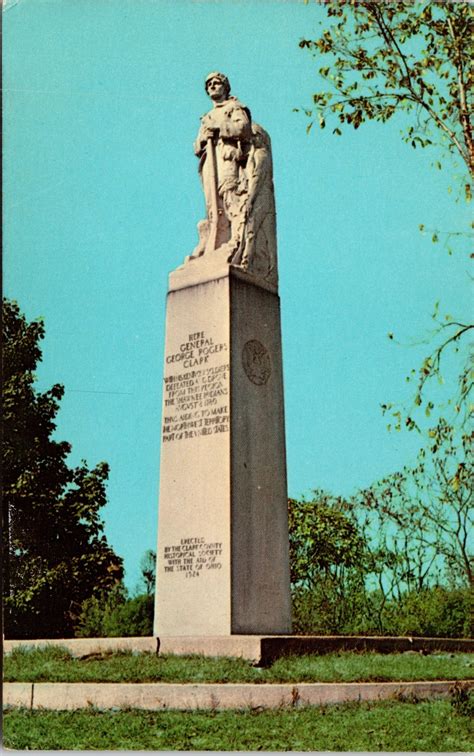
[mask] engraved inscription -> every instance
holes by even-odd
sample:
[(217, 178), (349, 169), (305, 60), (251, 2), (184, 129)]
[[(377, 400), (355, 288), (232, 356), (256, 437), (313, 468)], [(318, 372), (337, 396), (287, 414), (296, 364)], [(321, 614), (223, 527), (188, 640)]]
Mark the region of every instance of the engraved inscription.
[(263, 344), (257, 340), (249, 340), (244, 346), (242, 352), (242, 363), (246, 374), (251, 382), (257, 385), (263, 385), (267, 383), (271, 373), (271, 366), (269, 353)]
[(212, 337), (201, 331), (188, 336), (174, 353), (167, 355), (166, 360), (167, 365), (183, 368), (183, 372), (167, 375), (164, 379), (164, 411), (162, 441), (166, 443), (216, 434), (229, 431), (229, 378), (228, 345), (223, 342), (215, 343)]
[(185, 574), (185, 578), (195, 578), (204, 573), (221, 570), (223, 565), (220, 558), (222, 554), (222, 542), (206, 542), (205, 537), (194, 537), (192, 538), (182, 538), (179, 543), (164, 547), (164, 569), (165, 573)]

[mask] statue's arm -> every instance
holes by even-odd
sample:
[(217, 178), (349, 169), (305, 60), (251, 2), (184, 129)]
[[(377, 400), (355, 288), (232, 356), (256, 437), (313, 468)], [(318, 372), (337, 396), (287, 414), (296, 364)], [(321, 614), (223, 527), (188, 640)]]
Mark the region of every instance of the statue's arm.
[(205, 153), (207, 141), (210, 137), (214, 137), (218, 135), (218, 127), (213, 117), (213, 111), (202, 116), (200, 128), (196, 139), (194, 143), (194, 151), (197, 156), (200, 157)]
[(220, 126), (220, 136), (224, 138), (239, 140), (250, 140), (252, 135), (251, 124), (251, 118), (250, 111), (239, 103), (230, 108), (226, 111), (225, 116), (222, 120)]
[(201, 125), (196, 139), (193, 146), (194, 150), (196, 156), (201, 157), (205, 150), (207, 139), (206, 135), (205, 137), (206, 129), (202, 120)]

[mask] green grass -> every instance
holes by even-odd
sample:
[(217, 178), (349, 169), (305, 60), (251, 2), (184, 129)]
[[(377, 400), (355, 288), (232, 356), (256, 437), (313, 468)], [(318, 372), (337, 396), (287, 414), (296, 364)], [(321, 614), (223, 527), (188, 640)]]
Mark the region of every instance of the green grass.
[(19, 710), (6, 711), (4, 721), (4, 745), (10, 749), (65, 750), (101, 749), (106, 750), (218, 750), (363, 751), (469, 751), (474, 748), (473, 732), (469, 718), (456, 713), (448, 701), (416, 703), (389, 702), (355, 704), (293, 710), (230, 712), (141, 712), (137, 711), (105, 712), (90, 711), (70, 712), (46, 712)]
[(244, 683), (382, 681), (453, 679), (465, 680), (474, 678), (474, 656), (469, 654), (436, 654), (425, 656), (414, 654), (387, 654), (343, 652), (319, 656), (315, 655), (289, 657), (280, 659), (267, 668), (256, 668), (243, 659), (166, 656), (159, 656), (149, 653), (134, 654), (125, 652), (84, 659), (73, 659), (67, 650), (54, 647), (39, 650), (17, 649), (4, 658), (4, 681), (48, 682), (203, 682), (240, 682)]

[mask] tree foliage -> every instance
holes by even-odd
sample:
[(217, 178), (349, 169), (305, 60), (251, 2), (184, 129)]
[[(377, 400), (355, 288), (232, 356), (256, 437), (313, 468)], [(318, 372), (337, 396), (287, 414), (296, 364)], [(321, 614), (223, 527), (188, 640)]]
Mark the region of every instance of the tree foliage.
[(104, 461), (91, 470), (84, 461), (79, 467), (68, 467), (67, 458), (71, 448), (68, 442), (54, 440), (55, 420), (64, 390), (58, 383), (43, 393), (36, 390), (34, 370), (41, 359), (40, 341), (45, 335), (42, 321), (27, 322), (16, 303), (5, 300), (3, 307), (4, 373), (3, 508), (5, 632), (8, 637), (54, 637), (72, 635), (74, 622), (83, 601), (97, 592), (110, 590), (123, 576), (122, 562), (108, 545), (99, 512), (106, 502), (105, 482), (108, 476), (108, 466)]
[(330, 495), (321, 490), (314, 490), (312, 500), (289, 500), (289, 530), (291, 577), (292, 584), (313, 587), (319, 580), (321, 576), (339, 576), (342, 572), (359, 564), (363, 550), (363, 540), (358, 531), (357, 525), (347, 513), (348, 506), (344, 499)]
[(141, 574), (139, 586), (139, 591), (144, 593), (149, 596), (154, 596), (156, 577), (156, 552), (148, 548), (143, 555), (140, 561), (140, 570)]
[(320, 59), (324, 56), (326, 60), (318, 72), (327, 82), (325, 89), (313, 95), (314, 109), (307, 114), (317, 115), (319, 126), (324, 129), (327, 117), (334, 117), (338, 121), (333, 133), (341, 134), (344, 127), (350, 125), (356, 130), (366, 121), (386, 122), (397, 113), (407, 113), (412, 117), (405, 133), (405, 140), (415, 148), (430, 145), (434, 140), (462, 158), (472, 176), (474, 172), (474, 151), (471, 126), (472, 104), (469, 100), (473, 85), (471, 63), (473, 52), (474, 15), (468, 2), (360, 2), (353, 0), (341, 0), (325, 2), (328, 16), (334, 23), (315, 40), (301, 39), (300, 47), (309, 49)]
[(118, 584), (111, 592), (94, 595), (84, 601), (75, 628), (75, 634), (79, 637), (126, 637), (151, 636), (153, 632), (155, 579), (156, 575), (156, 553), (149, 548), (144, 553), (140, 561), (140, 567), (141, 577), (134, 595), (130, 595), (123, 583)]
[(80, 615), (77, 622), (75, 633), (77, 637), (146, 637), (153, 635), (153, 623), (154, 603), (153, 594), (141, 594), (130, 598), (123, 585), (119, 585), (109, 593), (90, 597), (83, 603)]
[(470, 617), (473, 557), (470, 539), (474, 524), (472, 493), (472, 463), (469, 453), (470, 438), (458, 434), (442, 420), (433, 433), (430, 447), (420, 453), (417, 465), (394, 474), (349, 498), (336, 497), (319, 490), (315, 491), (312, 500), (289, 501), (290, 551), (294, 631), (298, 633), (391, 634), (463, 637), (473, 631)]
[[(436, 409), (439, 421), (444, 422), (442, 415), (450, 417), (451, 422), (461, 427), (467, 425), (472, 415), (471, 398), (474, 378), (472, 346), (468, 341), (468, 335), (474, 328), (474, 324), (457, 320), (450, 315), (439, 316), (439, 302), (436, 302), (432, 318), (435, 322), (435, 327), (422, 342), (430, 344), (430, 351), (417, 368), (412, 368), (405, 380), (414, 387), (414, 394), (410, 406), (403, 412), (391, 402), (381, 404), (382, 413), (389, 417), (388, 429), (401, 430), (403, 424), (408, 430), (422, 430), (422, 425), (426, 423), (426, 418), (433, 420), (432, 414)], [(443, 402), (433, 400), (434, 392), (428, 390), (428, 383), (434, 384), (439, 388), (445, 385), (446, 365), (456, 366), (456, 378), (450, 377), (448, 383), (451, 389)], [(388, 337), (397, 343), (392, 332)]]
[(344, 499), (332, 496), (321, 490), (315, 490), (311, 500), (289, 500), (290, 570), (293, 596), (294, 632), (342, 632), (356, 610), (364, 587), (365, 557), (364, 541)]
[[(448, 154), (460, 158), (466, 169), (465, 191), (467, 200), (471, 199), (471, 185), (474, 172), (474, 146), (472, 134), (472, 102), (473, 80), (471, 63), (474, 51), (474, 14), (471, 4), (463, 2), (433, 2), (415, 1), (361, 2), (357, 0), (329, 1), (319, 3), (326, 7), (329, 24), (315, 40), (301, 39), (300, 47), (310, 50), (320, 62), (319, 74), (324, 81), (324, 88), (313, 95), (314, 107), (305, 111), (311, 119), (308, 130), (316, 123), (322, 129), (332, 120), (334, 134), (340, 135), (348, 125), (356, 129), (368, 121), (385, 123), (397, 115), (402, 117), (404, 139), (414, 147), (439, 146)], [(409, 429), (419, 428), (420, 408), (429, 415), (435, 405), (426, 388), (443, 382), (442, 361), (465, 349), (468, 337), (474, 326), (467, 318), (454, 318), (448, 314), (440, 317), (437, 304), (433, 316), (435, 327), (430, 340), (430, 349), (421, 366), (406, 379), (416, 383), (414, 401), (410, 409), (400, 412), (395, 408), (391, 425), (398, 429), (403, 425)], [(464, 419), (470, 415), (469, 397), (472, 390), (472, 359), (464, 354), (457, 387), (448, 401)], [(466, 240), (470, 235), (459, 230), (446, 233)], [(432, 242), (438, 242), (440, 231), (432, 231)], [(392, 404), (385, 404), (384, 411), (393, 410)], [(425, 227), (420, 225), (421, 233), (426, 233)]]
[(367, 536), (366, 542), (372, 563), (371, 570), (382, 593), (388, 598), (400, 598), (407, 590), (419, 591), (439, 583), (472, 587), (474, 582), (472, 534), (474, 530), (474, 505), (473, 492), (474, 472), (472, 460), (472, 435), (458, 431), (441, 419), (437, 426), (430, 431), (431, 441), (429, 447), (420, 452), (417, 465), (393, 474), (358, 494), (353, 501), (354, 513)]
[[(413, 369), (406, 379), (415, 387), (412, 407), (408, 410), (385, 403), (383, 410), (391, 415), (389, 428), (428, 429), (428, 442), (415, 464), (389, 476), (346, 501), (341, 511), (364, 540), (359, 548), (360, 558), (349, 570), (363, 579), (340, 595), (340, 601), (350, 601), (352, 619), (337, 631), (370, 632), (436, 632), (436, 622), (444, 633), (468, 632), (466, 595), (472, 586), (472, 547), (468, 541), (473, 528), (471, 438), (468, 431), (469, 401), (473, 380), (472, 361), (465, 347), (474, 326), (467, 319), (441, 315), (437, 303), (433, 314), (434, 328), (426, 340), (430, 350), (418, 369)], [(472, 130), (472, 71), (474, 14), (469, 2), (364, 2), (357, 0), (319, 1), (326, 8), (327, 16), (316, 39), (302, 39), (299, 46), (315, 55), (323, 85), (313, 96), (313, 106), (304, 110), (310, 120), (308, 131), (315, 125), (322, 129), (331, 124), (333, 134), (339, 137), (348, 126), (357, 129), (369, 121), (383, 124), (397, 117), (405, 140), (414, 148), (437, 147), (466, 166), (465, 195), (470, 200), (474, 161)], [(302, 574), (293, 590), (313, 585), (304, 598), (308, 615), (316, 616), (324, 606), (320, 600), (321, 572), (314, 561), (305, 584)], [(445, 393), (433, 387), (443, 384), (446, 375), (451, 390), (457, 356), (456, 388)], [(317, 527), (302, 528), (305, 533), (324, 531), (324, 517)], [(447, 235), (466, 240), (467, 234), (460, 229)], [(455, 411), (449, 423), (443, 416), (450, 405)], [(305, 550), (300, 550), (300, 569), (305, 570)], [(327, 545), (323, 537), (319, 540), (324, 556)], [(431, 231), (434, 244), (439, 240), (439, 232)], [(340, 564), (329, 572), (348, 569)], [(338, 554), (333, 550), (331, 558), (337, 562)], [(316, 506), (313, 515), (319, 518)]]

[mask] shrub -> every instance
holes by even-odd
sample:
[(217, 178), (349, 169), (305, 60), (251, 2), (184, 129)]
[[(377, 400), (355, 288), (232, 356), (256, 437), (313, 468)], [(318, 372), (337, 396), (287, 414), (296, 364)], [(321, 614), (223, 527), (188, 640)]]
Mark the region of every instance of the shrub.
[(471, 607), (472, 597), (468, 588), (449, 589), (441, 586), (436, 586), (419, 592), (413, 591), (404, 595), (399, 602), (391, 602), (389, 609), (391, 615), (388, 619), (388, 629), (398, 635), (414, 635), (438, 637), (468, 637), (472, 634), (471, 617)]
[(355, 584), (344, 593), (337, 589), (340, 587), (322, 579), (320, 584), (312, 589), (293, 589), (293, 629), (295, 633), (316, 634), (409, 635), (431, 637), (472, 637), (472, 596), (468, 588), (450, 589), (439, 585), (419, 592), (413, 591), (403, 594), (399, 600), (386, 600), (381, 591), (367, 591)]
[(153, 632), (153, 618), (154, 600), (153, 596), (144, 594), (129, 599), (124, 589), (121, 587), (107, 596), (94, 597), (84, 602), (75, 633), (77, 637), (109, 637), (150, 636)]

